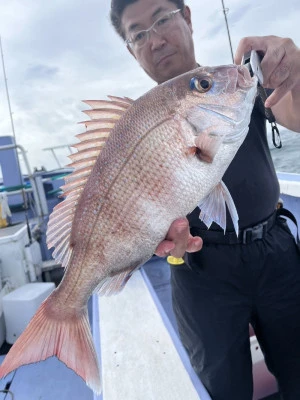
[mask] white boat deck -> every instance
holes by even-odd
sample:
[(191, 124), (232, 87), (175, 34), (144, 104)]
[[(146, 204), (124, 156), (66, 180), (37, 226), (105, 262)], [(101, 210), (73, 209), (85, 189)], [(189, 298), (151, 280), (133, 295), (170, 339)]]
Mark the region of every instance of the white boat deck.
[[(177, 349), (178, 343), (173, 342), (178, 337), (170, 332), (171, 326), (165, 327), (167, 319), (162, 308), (158, 311), (157, 304), (148, 286), (143, 271), (138, 271), (129, 281), (124, 290), (117, 296), (99, 298), (100, 321), (101, 357), (104, 399), (117, 400), (121, 398), (133, 400), (180, 400), (184, 399), (199, 400), (199, 395), (184, 365)], [(202, 386), (200, 395), (202, 400), (210, 399)]]

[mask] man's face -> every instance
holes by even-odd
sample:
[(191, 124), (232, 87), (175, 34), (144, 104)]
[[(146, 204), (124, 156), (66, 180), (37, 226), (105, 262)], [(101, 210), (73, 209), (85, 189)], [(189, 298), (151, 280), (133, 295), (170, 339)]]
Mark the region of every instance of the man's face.
[[(190, 12), (187, 7), (185, 10), (185, 17), (179, 12), (174, 15), (165, 33), (159, 34), (152, 30), (147, 41), (141, 48), (133, 45), (130, 50), (141, 66), (150, 77), (158, 83), (161, 83), (178, 75), (197, 67), (196, 66), (192, 36), (192, 27), (190, 17)], [(130, 39), (137, 32), (148, 29), (156, 21), (170, 12), (177, 9), (176, 4), (166, 0), (140, 0), (127, 6), (124, 11), (122, 17), (122, 25), (126, 39)]]

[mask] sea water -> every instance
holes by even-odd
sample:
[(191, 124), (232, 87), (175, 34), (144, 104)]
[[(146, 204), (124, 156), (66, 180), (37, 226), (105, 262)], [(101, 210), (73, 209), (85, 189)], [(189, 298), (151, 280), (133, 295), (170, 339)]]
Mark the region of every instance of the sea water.
[(300, 133), (290, 131), (278, 126), (282, 143), (282, 148), (280, 149), (275, 148), (272, 142), (272, 134), (268, 131), (268, 140), (272, 158), (277, 172), (285, 172), (296, 173), (300, 174)]

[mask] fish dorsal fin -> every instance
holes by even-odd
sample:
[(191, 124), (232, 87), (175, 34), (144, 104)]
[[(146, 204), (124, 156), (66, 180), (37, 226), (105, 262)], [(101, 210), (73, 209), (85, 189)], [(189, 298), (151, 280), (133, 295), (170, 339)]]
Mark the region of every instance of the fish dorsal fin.
[(84, 112), (92, 119), (88, 121), (84, 121), (86, 131), (76, 136), (81, 141), (73, 146), (78, 151), (68, 157), (73, 161), (68, 167), (74, 168), (73, 172), (69, 175), (65, 177), (65, 185), (62, 186), (64, 201), (56, 206), (52, 214), (50, 215), (47, 232), (47, 242), (48, 248), (55, 247), (52, 255), (57, 262), (61, 263), (63, 267), (66, 267), (70, 259), (72, 252), (72, 248), (70, 244), (70, 238), (74, 216), (78, 201), (99, 155), (104, 146), (109, 135), (115, 124), (132, 104), (134, 101), (128, 98), (123, 98), (112, 96), (108, 96), (110, 100), (89, 100), (84, 102), (93, 108)]
[(85, 100), (84, 102), (94, 109), (103, 108), (109, 108), (113, 107), (117, 109), (123, 110), (129, 108), (134, 102), (134, 100), (125, 97), (125, 98), (118, 97), (114, 96), (108, 96), (110, 99), (110, 101), (102, 100)]
[(228, 189), (222, 180), (198, 205), (201, 211), (199, 217), (206, 225), (208, 228), (211, 226), (212, 222), (216, 222), (225, 232), (226, 228), (226, 203), (233, 222), (236, 234), (238, 235), (239, 230), (238, 223), (238, 214), (235, 205)]

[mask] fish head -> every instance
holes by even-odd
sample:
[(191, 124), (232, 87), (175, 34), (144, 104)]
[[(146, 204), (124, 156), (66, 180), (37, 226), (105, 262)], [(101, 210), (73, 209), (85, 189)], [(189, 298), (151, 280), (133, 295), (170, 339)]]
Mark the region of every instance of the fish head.
[(200, 67), (165, 83), (168, 90), (173, 92), (178, 102), (177, 111), (177, 117), (182, 121), (182, 125), (186, 128), (188, 126), (193, 129), (183, 129), (185, 132), (190, 131), (193, 135), (194, 145), (203, 151), (201, 153), (206, 160), (212, 160), (216, 153), (220, 143), (234, 143), (240, 146), (247, 134), (252, 110), (257, 93), (257, 77), (251, 77), (249, 71), (245, 66), (231, 65), (213, 67)]

